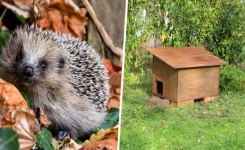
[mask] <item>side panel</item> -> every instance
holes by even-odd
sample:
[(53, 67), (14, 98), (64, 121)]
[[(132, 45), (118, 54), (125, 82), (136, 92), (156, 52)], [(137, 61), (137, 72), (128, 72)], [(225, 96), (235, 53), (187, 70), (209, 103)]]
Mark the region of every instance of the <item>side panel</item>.
[(218, 96), (219, 94), (219, 82), (220, 70), (219, 66), (216, 66), (212, 67), (206, 67), (190, 69), (180, 69), (179, 72), (179, 78), (177, 98), (177, 101), (181, 101), (197, 99), (208, 97)]
[[(153, 95), (169, 99), (173, 101), (176, 101), (177, 97), (177, 78), (178, 74), (176, 69), (174, 69), (156, 57), (154, 55), (153, 60), (153, 74), (152, 91)], [(162, 85), (162, 92), (160, 91), (159, 90), (159, 85)], [(162, 82), (162, 84), (158, 84), (161, 82)]]

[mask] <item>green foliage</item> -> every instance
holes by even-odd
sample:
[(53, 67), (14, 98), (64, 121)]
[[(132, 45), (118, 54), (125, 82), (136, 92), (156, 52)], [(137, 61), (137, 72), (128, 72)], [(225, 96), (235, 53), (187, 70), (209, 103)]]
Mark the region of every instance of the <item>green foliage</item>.
[(16, 19), (18, 19), (21, 23), (23, 25), (27, 23), (27, 20), (15, 12), (13, 10), (14, 15), (15, 13)]
[[(2, 30), (0, 27), (0, 51), (5, 44), (9, 38), (9, 37), (12, 33), (12, 31), (8, 30)], [(17, 14), (17, 13), (13, 11), (13, 14), (14, 12), (16, 18), (12, 18), (12, 19), (16, 19), (20, 21), (19, 22), (23, 25), (27, 23), (27, 20), (21, 16)], [(0, 17), (0, 22), (2, 23), (3, 18), (4, 18), (7, 11), (11, 11), (5, 8), (3, 12)]]
[[(128, 5), (127, 31), (126, 34), (126, 43), (125, 72), (126, 74), (133, 71), (142, 74), (151, 66), (151, 56), (146, 52), (144, 43), (148, 41), (151, 38), (160, 38), (164, 47), (177, 47), (194, 45), (195, 46), (203, 46), (215, 55), (228, 62), (228, 63), (236, 66), (244, 62), (245, 54), (245, 5), (243, 1), (237, 0), (229, 1), (231, 0), (215, 0), (217, 1), (203, 0), (199, 1), (195, 0), (166, 0), (162, 1), (152, 0), (146, 0), (142, 1), (136, 0), (129, 0)], [(229, 83), (226, 77), (222, 77), (221, 85), (223, 89), (225, 85), (236, 83), (239, 81), (233, 81)], [(229, 71), (228, 68), (225, 71), (227, 75)], [(234, 76), (232, 80), (238, 78)], [(230, 72), (230, 76), (232, 76), (232, 72)], [(240, 74), (244, 74), (241, 71)]]
[(18, 136), (16, 132), (13, 129), (9, 128), (1, 128), (0, 131), (0, 150), (18, 150), (19, 148)]
[(11, 34), (11, 31), (7, 30), (4, 30), (4, 31), (0, 29), (0, 48), (1, 50), (3, 46), (4, 46), (8, 39)]
[(27, 103), (28, 107), (32, 108), (31, 107), (31, 106), (29, 98), (28, 98), (26, 93), (24, 92), (20, 92), (22, 96), (25, 100)]
[(119, 109), (115, 108), (111, 108), (107, 116), (106, 117), (104, 122), (98, 127), (96, 127), (96, 129), (91, 133), (96, 133), (101, 129), (107, 129), (111, 127), (113, 127), (118, 123), (119, 119)]
[[(136, 85), (124, 83), (124, 87), (120, 138), (120, 149), (133, 150), (137, 149), (144, 150), (163, 150), (167, 149), (172, 150), (196, 150), (237, 149), (243, 149), (245, 145), (244, 143), (245, 133), (245, 123), (244, 118), (245, 114), (244, 110), (245, 106), (245, 94), (241, 94), (236, 92), (221, 92), (219, 100), (208, 103), (201, 103), (197, 102), (192, 105), (188, 105), (180, 107), (175, 107), (171, 104), (169, 108), (154, 108), (149, 104), (149, 100), (151, 91), (151, 84), (149, 81), (151, 78), (151, 71), (147, 71), (144, 76), (140, 76), (139, 83)], [(130, 78), (135, 78), (131, 74)]]
[(41, 130), (41, 134), (36, 134), (36, 138), (38, 146), (43, 149), (48, 150), (54, 150), (54, 148), (52, 144), (52, 135), (50, 131), (45, 128), (42, 128)]
[(222, 66), (221, 69), (221, 74), (220, 79), (221, 87), (220, 85), (221, 90), (228, 91), (239, 91), (241, 94), (245, 92), (245, 74), (242, 70), (238, 69), (235, 65), (228, 65), (226, 66)]

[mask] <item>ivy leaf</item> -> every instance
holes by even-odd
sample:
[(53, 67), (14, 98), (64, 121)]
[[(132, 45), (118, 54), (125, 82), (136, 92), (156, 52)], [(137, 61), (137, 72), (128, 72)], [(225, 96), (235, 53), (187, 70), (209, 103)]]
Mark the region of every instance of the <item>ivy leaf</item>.
[(40, 148), (47, 150), (54, 150), (54, 148), (52, 144), (51, 145), (52, 141), (52, 136), (51, 132), (47, 129), (46, 128), (42, 128), (41, 130), (41, 134), (37, 134), (36, 137), (37, 143)]
[(0, 150), (17, 150), (19, 149), (18, 136), (17, 134), (13, 129), (9, 128), (1, 128), (0, 131)]
[(4, 31), (0, 29), (0, 49), (4, 46), (6, 42), (9, 38), (10, 34), (11, 36), (11, 31), (7, 30), (4, 30)]
[(97, 133), (100, 129), (107, 129), (111, 127), (114, 127), (117, 123), (119, 120), (119, 109), (115, 108), (111, 108), (110, 111), (106, 117), (104, 122), (93, 131), (93, 133)]
[(30, 101), (26, 93), (22, 91), (20, 92), (22, 96), (25, 100), (27, 102), (29, 109), (31, 105), (30, 102)]

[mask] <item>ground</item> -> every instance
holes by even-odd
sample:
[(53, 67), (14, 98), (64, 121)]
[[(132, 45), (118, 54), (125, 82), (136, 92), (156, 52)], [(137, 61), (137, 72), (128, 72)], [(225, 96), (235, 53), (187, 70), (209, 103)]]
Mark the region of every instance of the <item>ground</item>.
[(241, 95), (240, 93), (233, 92), (221, 91), (219, 100), (208, 103), (202, 103), (198, 102), (193, 105), (188, 105), (180, 107), (175, 107), (171, 105), (167, 108), (159, 108), (151, 107), (150, 102), (148, 101), (151, 96), (151, 73), (147, 72), (144, 77), (139, 77), (135, 74), (125, 74), (123, 99), (120, 144), (120, 149), (140, 149), (144, 150), (167, 149), (201, 149), (243, 149), (245, 145), (244, 141), (245, 137), (245, 94)]

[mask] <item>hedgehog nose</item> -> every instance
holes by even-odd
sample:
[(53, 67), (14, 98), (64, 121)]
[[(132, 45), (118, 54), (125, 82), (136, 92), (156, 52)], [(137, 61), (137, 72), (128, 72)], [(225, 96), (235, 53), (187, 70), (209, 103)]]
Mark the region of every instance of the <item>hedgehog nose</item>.
[(24, 70), (23, 74), (24, 72), (24, 76), (25, 75), (28, 77), (32, 77), (34, 74), (34, 68), (30, 66), (25, 66)]

